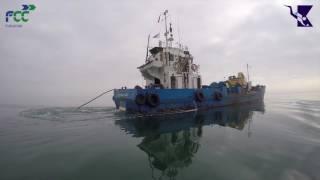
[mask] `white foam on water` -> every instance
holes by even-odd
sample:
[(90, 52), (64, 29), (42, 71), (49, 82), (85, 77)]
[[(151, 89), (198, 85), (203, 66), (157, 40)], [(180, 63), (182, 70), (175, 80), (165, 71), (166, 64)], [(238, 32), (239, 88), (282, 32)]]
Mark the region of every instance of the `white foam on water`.
[(31, 109), (24, 111), (20, 112), (20, 115), (27, 118), (39, 119), (43, 120), (60, 121), (64, 122), (67, 121), (80, 121), (93, 120), (109, 118), (114, 116), (115, 109), (113, 108), (99, 108), (101, 107), (90, 108), (76, 109), (72, 107), (63, 108), (61, 107), (54, 107), (50, 108)]

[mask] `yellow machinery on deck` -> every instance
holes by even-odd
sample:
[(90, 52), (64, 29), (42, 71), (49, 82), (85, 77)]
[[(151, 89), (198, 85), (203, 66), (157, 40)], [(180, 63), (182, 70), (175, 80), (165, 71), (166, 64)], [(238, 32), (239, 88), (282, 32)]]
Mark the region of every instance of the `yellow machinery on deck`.
[(226, 82), (227, 86), (232, 87), (239, 85), (243, 87), (247, 86), (247, 82), (243, 73), (241, 72), (239, 72), (237, 77), (235, 76), (229, 76), (228, 80)]

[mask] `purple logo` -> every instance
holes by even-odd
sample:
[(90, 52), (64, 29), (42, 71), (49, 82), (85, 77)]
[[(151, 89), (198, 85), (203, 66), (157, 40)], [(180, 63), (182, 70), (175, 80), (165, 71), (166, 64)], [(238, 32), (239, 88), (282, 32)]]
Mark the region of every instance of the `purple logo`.
[(290, 9), (290, 15), (294, 17), (297, 21), (297, 26), (300, 27), (312, 27), (312, 25), (307, 16), (307, 15), (311, 9), (312, 7), (312, 5), (298, 5), (297, 8), (297, 12), (293, 13), (292, 7), (287, 5), (284, 5)]

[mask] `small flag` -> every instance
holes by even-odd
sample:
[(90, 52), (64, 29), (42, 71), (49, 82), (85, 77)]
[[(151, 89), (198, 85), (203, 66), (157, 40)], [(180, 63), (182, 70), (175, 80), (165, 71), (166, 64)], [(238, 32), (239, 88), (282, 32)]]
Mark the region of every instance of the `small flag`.
[(160, 37), (160, 33), (159, 33), (155, 35), (154, 34), (153, 38), (159, 38)]

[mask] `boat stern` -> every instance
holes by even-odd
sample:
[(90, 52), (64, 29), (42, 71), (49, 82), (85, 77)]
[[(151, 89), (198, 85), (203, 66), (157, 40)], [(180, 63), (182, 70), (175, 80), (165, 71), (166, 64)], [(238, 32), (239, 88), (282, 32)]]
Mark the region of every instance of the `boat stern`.
[(119, 89), (114, 89), (114, 93), (113, 98), (112, 98), (116, 106), (116, 109), (118, 109), (122, 111), (127, 111), (130, 104), (134, 104), (135, 98), (137, 94), (138, 89), (130, 89), (123, 88)]

